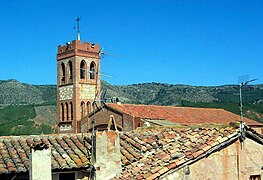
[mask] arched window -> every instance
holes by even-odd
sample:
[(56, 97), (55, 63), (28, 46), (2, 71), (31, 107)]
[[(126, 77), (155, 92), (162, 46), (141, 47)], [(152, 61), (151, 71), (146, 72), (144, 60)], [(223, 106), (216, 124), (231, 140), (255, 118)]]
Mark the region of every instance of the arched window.
[(66, 108), (66, 119), (68, 122), (69, 118), (69, 109), (67, 101), (65, 104)]
[(61, 69), (60, 67), (61, 71), (61, 75), (60, 73), (61, 77), (61, 84), (64, 84), (65, 82), (65, 66), (63, 62), (61, 64)]
[(90, 67), (90, 79), (95, 79), (96, 70), (96, 66), (95, 62), (91, 62)]
[(73, 116), (74, 118), (73, 113), (73, 104), (74, 103), (70, 102), (70, 120), (73, 120)]
[(63, 122), (65, 118), (64, 113), (64, 106), (62, 102), (61, 105), (61, 119)]
[(67, 80), (68, 82), (72, 82), (72, 77), (73, 79), (72, 72), (72, 62), (70, 61), (68, 61), (67, 66)]
[(91, 111), (91, 104), (88, 100), (87, 105), (87, 113), (88, 115)]
[(92, 104), (91, 111), (93, 111), (98, 108), (97, 103), (96, 105), (95, 100)]
[(81, 117), (82, 119), (85, 115), (85, 104), (82, 100), (81, 105)]
[(80, 64), (80, 79), (85, 79), (86, 70), (87, 68), (86, 69), (86, 64), (84, 60), (82, 60)]

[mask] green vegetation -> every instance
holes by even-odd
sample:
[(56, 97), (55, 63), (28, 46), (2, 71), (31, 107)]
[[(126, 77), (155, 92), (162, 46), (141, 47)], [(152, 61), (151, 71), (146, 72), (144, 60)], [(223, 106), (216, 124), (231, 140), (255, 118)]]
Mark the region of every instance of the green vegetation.
[[(22, 83), (15, 80), (0, 81), (0, 135), (40, 134), (41, 133), (53, 133), (56, 125), (56, 85), (33, 85)], [(102, 89), (107, 89), (106, 98), (118, 97), (122, 103), (147, 104), (168, 105), (183, 106), (198, 107), (219, 108), (224, 109), (234, 113), (239, 114), (239, 89), (237, 85), (213, 86), (208, 87), (204, 86), (198, 86), (178, 85), (158, 83), (145, 83), (121, 86), (115, 86), (103, 81), (101, 83)], [(252, 85), (243, 88), (244, 116), (260, 122), (263, 122), (263, 85)]]
[(0, 109), (0, 135), (19, 135), (24, 134), (22, 135), (32, 134), (51, 133), (52, 131), (51, 127), (47, 125), (43, 124), (34, 124), (36, 123), (30, 119), (32, 119), (36, 117), (36, 113), (33, 105), (19, 105), (21, 106), (15, 105), (10, 105)]

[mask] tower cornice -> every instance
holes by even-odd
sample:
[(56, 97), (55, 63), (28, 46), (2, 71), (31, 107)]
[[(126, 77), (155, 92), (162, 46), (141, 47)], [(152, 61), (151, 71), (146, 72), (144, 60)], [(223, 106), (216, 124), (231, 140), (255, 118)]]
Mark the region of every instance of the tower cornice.
[(68, 43), (64, 46), (60, 45), (58, 47), (57, 57), (57, 61), (67, 58), (75, 56), (80, 56), (94, 58), (99, 58), (100, 47), (99, 44), (91, 44), (88, 42), (81, 43), (81, 41), (79, 40), (74, 40), (70, 43)]

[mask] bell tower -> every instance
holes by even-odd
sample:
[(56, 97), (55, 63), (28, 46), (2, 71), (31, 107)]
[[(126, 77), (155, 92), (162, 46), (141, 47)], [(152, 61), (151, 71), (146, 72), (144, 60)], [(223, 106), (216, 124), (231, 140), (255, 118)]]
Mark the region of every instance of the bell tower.
[(85, 116), (92, 111), (92, 105), (94, 101), (95, 95), (100, 92), (100, 58), (99, 54), (100, 50), (99, 44), (92, 44), (88, 42), (83, 43), (79, 40), (74, 40), (71, 42), (67, 42), (66, 45), (59, 45), (57, 55), (57, 105), (58, 133), (77, 133), (81, 131), (81, 127), (80, 120)]

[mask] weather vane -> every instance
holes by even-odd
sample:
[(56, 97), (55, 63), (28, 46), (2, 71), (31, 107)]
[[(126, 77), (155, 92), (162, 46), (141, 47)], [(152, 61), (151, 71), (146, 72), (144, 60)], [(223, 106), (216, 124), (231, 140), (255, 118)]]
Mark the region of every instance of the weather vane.
[(77, 40), (80, 40), (80, 28), (79, 23), (81, 19), (80, 17), (76, 17), (78, 18), (75, 20), (77, 22), (77, 26), (78, 27), (74, 27), (75, 30), (77, 28)]

